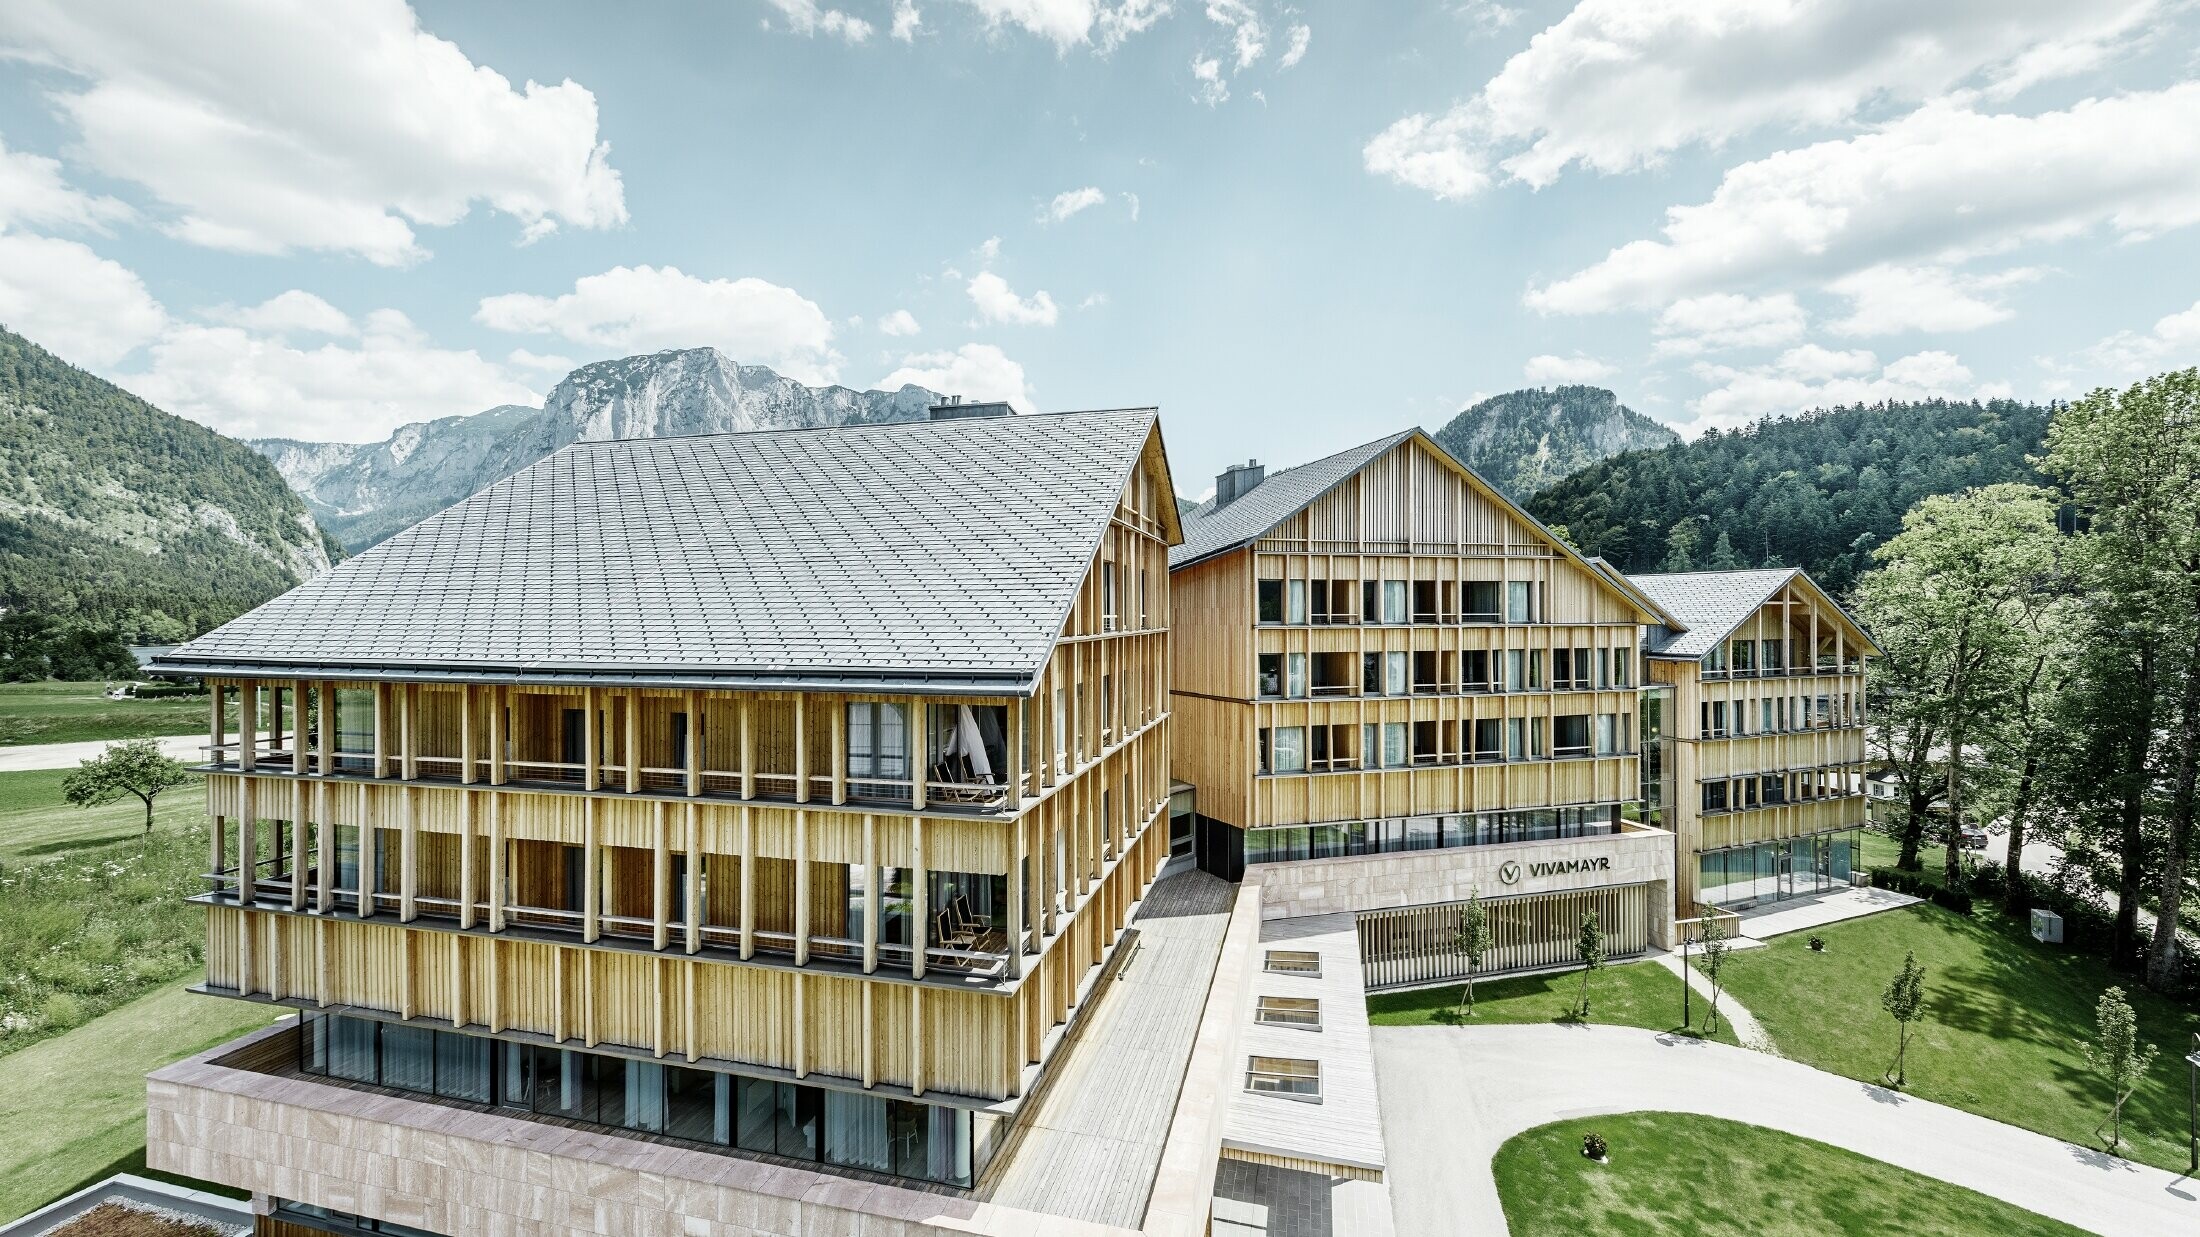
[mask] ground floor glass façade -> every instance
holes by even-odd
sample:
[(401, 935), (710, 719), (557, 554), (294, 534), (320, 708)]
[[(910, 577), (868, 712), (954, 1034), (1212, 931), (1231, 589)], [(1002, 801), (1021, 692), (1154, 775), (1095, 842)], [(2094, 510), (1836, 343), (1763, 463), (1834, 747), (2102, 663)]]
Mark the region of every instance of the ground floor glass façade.
[(1622, 808), (1618, 803), (1569, 807), (1370, 820), (1305, 826), (1263, 827), (1245, 831), (1245, 862), (1249, 864), (1611, 835), (1620, 832)]
[(301, 1014), (300, 1067), (302, 1072), (700, 1143), (967, 1187), (974, 1173), (973, 1118), (969, 1110), (605, 1054), (512, 1042), (455, 1032), (310, 1011)]

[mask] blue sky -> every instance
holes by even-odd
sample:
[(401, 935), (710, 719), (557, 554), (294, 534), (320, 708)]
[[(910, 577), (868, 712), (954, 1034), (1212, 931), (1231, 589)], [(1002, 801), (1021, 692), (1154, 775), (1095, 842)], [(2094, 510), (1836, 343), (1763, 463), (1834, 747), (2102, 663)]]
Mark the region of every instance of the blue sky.
[(0, 321), (171, 409), (236, 434), (372, 440), (404, 422), (538, 399), (572, 364), (670, 346), (711, 345), (805, 379), (865, 386), (906, 379), (1045, 409), (1159, 403), (1178, 475), (1193, 493), (1229, 458), (1297, 461), (1410, 423), (1439, 424), (1476, 395), (1563, 380), (1594, 381), (1686, 433), (1842, 400), (1929, 395), (2063, 397), (2193, 361), (2200, 346), (2200, 44), (2185, 0), (1592, 0), (1552, 4), (1086, 0), (743, 0), (642, 6), (401, 4), (153, 6), (94, 0), (20, 0), (0, 17)]

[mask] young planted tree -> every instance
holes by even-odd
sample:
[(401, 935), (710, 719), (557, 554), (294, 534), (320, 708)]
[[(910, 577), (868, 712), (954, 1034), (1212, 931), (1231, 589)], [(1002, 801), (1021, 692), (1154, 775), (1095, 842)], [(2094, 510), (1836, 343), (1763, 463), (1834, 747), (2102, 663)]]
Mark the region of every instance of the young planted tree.
[(1924, 1007), (1923, 988), (1927, 970), (1917, 962), (1913, 950), (1906, 953), (1902, 968), (1890, 981), (1881, 994), (1881, 1007), (1896, 1020), (1898, 1028), (1898, 1054), (1882, 1079), (1893, 1087), (1900, 1088), (1906, 1084), (1906, 1054), (1913, 1024), (1923, 1019)]
[(63, 778), (62, 791), (65, 802), (81, 808), (100, 806), (133, 795), (144, 804), (146, 832), (152, 830), (155, 799), (166, 790), (189, 783), (193, 778), (180, 763), (161, 754), (156, 739), (139, 739), (112, 743), (98, 756), (81, 762), (79, 768)]
[(1604, 966), (1606, 959), (1605, 938), (1596, 913), (1593, 909), (1584, 914), (1577, 943), (1577, 954), (1583, 965), (1581, 986), (1578, 1005), (1578, 1015), (1586, 1020), (1590, 1011), (1588, 988), (1590, 974)]
[(2112, 1152), (2120, 1148), (2121, 1110), (2159, 1053), (2156, 1045), (2138, 1043), (2135, 1015), (2121, 988), (2112, 986), (2103, 993), (2097, 1005), (2095, 1040), (2082, 1045), (2088, 1063), (2102, 1075), (2110, 1090), (2110, 1111), (2095, 1130), (2097, 1139), (2105, 1126), (2110, 1131), (2106, 1144)]
[(1876, 640), (1891, 641), (1908, 653), (1902, 672), (1917, 676), (1897, 698), (1932, 721), (1945, 742), (1946, 803), (1949, 820), (1944, 856), (1944, 882), (1959, 889), (1964, 881), (1960, 835), (1967, 775), (1981, 743), (2004, 717), (2013, 688), (2028, 666), (2023, 620), (2050, 589), (2062, 539), (2055, 525), (2056, 494), (2031, 485), (1997, 484), (1957, 495), (1928, 497), (1903, 518), (1903, 532), (1874, 552), (1882, 566), (1865, 577), (1858, 597)]
[(1731, 949), (1728, 932), (1716, 917), (1705, 919), (1698, 944), (1701, 952), (1699, 965), (1702, 973), (1711, 985), (1711, 1002), (1705, 1025), (1705, 1034), (1716, 1034), (1718, 1020), (1718, 1006), (1722, 990), (1721, 973)]
[(1475, 976), (1493, 942), (1486, 909), (1479, 900), (1478, 891), (1470, 889), (1470, 895), (1461, 913), (1453, 947), (1467, 960), (1468, 968), (1462, 993), (1462, 1007), (1469, 1017), (1473, 1016)]

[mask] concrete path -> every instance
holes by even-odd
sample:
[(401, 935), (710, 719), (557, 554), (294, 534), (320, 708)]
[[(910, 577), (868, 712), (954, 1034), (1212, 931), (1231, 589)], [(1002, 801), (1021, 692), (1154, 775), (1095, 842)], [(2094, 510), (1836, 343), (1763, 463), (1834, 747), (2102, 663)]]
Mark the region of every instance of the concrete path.
[[(25, 745), (0, 747), (0, 772), (63, 768), (73, 769), (86, 759), (98, 757), (114, 740)], [(202, 749), (207, 742), (206, 735), (166, 736), (157, 740), (163, 753), (171, 758), (197, 763), (202, 757)]]
[(1739, 934), (1745, 937), (1761, 940), (1820, 927), (1914, 905), (1923, 900), (1919, 897), (1874, 887), (1849, 887), (1829, 892), (1768, 903), (1739, 913)]
[(2107, 1157), (2102, 1153), (1768, 1055), (1630, 1028), (1533, 1025), (1477, 1028), (1374, 1027), (1393, 1207), (1400, 1234), (1495, 1234), (1507, 1231), (1488, 1162), (1506, 1138), (1537, 1125), (1581, 1116), (1644, 1110), (1699, 1113), (1763, 1126), (1836, 1146), (1995, 1197), (2085, 1230), (2117, 1237), (2200, 1233), (2200, 1182)]
[[(1722, 1023), (1729, 1024), (1741, 1045), (1754, 1051), (1779, 1055), (1775, 1043), (1759, 1021), (1729, 991), (1718, 995), (1717, 1005), (1718, 1015)], [(1663, 953), (1655, 958), (1656, 963), (1681, 976), (1691, 989), (1705, 1002), (1707, 1012), (1714, 990), (1709, 980), (1692, 964), (1683, 969), (1681, 956), (1676, 953)]]

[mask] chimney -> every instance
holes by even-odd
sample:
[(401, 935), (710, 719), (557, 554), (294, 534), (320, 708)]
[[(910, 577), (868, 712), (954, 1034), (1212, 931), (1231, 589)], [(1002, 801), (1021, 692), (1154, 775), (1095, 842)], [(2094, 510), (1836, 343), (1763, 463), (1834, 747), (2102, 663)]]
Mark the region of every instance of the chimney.
[(929, 419), (933, 421), (999, 417), (1012, 416), (1012, 409), (1006, 401), (978, 402), (966, 402), (961, 395), (944, 397), (941, 403), (929, 406)]
[(1265, 468), (1256, 460), (1248, 460), (1245, 464), (1228, 466), (1216, 479), (1214, 506), (1217, 511), (1261, 484), (1265, 477)]

